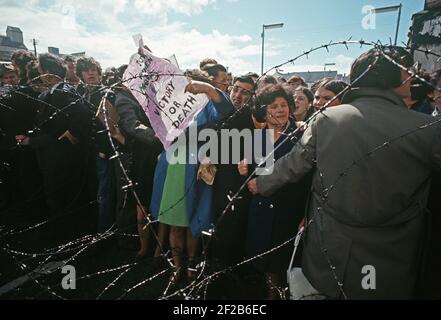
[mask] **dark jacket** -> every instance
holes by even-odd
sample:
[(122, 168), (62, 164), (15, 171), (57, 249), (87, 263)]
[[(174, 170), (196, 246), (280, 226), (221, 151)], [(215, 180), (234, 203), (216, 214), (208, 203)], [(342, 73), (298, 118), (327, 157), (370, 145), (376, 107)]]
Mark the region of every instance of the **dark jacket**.
[[(96, 115), (99, 107), (104, 96), (106, 96), (107, 100), (110, 104), (114, 105), (115, 101), (115, 94), (111, 91), (105, 87), (101, 85), (93, 86), (85, 86), (84, 84), (80, 84), (77, 89), (78, 94), (83, 98), (84, 103), (89, 109), (92, 114)], [(96, 117), (93, 120), (91, 134), (93, 141), (95, 153), (102, 153), (108, 157), (112, 156), (114, 153), (111, 145), (109, 139), (109, 137), (105, 130), (106, 128), (104, 124)], [(113, 144), (118, 144), (115, 140)]]
[(162, 145), (159, 139), (155, 136), (155, 132), (151, 127), (149, 120), (142, 108), (133, 96), (129, 92), (119, 91), (116, 96), (115, 105), (116, 110), (120, 118), (118, 123), (121, 130), (126, 139), (126, 143), (132, 159), (129, 169), (131, 179), (137, 183), (136, 191), (142, 204), (148, 208), (150, 204), (153, 182), (154, 171), (158, 157), (162, 150)]
[(137, 142), (152, 148), (152, 153), (158, 154), (162, 151), (162, 146), (158, 138), (156, 138), (154, 130), (152, 129), (148, 118), (140, 105), (131, 94), (123, 91), (121, 91), (116, 95), (115, 106), (120, 117), (119, 126), (124, 134), (132, 143)]
[[(441, 170), (441, 125), (423, 126), (434, 121), (431, 117), (408, 110), (400, 98), (391, 91), (383, 91), (372, 88), (352, 89), (344, 98), (343, 105), (328, 109), (313, 122), (293, 150), (277, 162), (272, 175), (258, 177), (257, 182), (258, 189), (262, 195), (270, 195), (283, 184), (300, 180), (316, 163), (317, 169), (313, 179), (313, 194), (309, 214), (311, 222), (307, 230), (303, 255), (303, 270), (312, 285), (321, 292), (331, 297), (340, 298), (345, 294), (350, 299), (408, 299), (413, 297), (417, 275), (419, 271), (426, 227), (426, 207), (432, 169)], [(366, 274), (362, 273), (365, 266), (373, 266), (376, 271), (376, 290), (365, 290), (361, 285)]]
[(82, 98), (71, 85), (62, 82), (43, 93), (39, 97), (40, 102), (38, 114), (36, 120), (36, 124), (39, 129), (39, 135), (38, 139), (33, 139), (33, 145), (36, 147), (41, 146), (43, 148), (46, 138), (57, 139), (63, 134), (68, 131), (82, 143), (86, 143), (90, 136), (93, 114), (85, 104)]
[(37, 113), (38, 99), (37, 101), (38, 94), (28, 86), (24, 86), (16, 87), (9, 86), (1, 88), (3, 89), (0, 95), (0, 127), (4, 135), (0, 135), (0, 149), (6, 149), (14, 147), (16, 143), (15, 135), (28, 135), (28, 131), (33, 129), (35, 120)]

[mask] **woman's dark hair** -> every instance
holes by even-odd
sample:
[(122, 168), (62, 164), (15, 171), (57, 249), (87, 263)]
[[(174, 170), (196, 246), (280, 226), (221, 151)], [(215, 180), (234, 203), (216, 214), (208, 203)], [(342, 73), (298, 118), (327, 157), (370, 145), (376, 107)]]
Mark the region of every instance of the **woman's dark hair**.
[(255, 117), (258, 122), (264, 122), (266, 117), (267, 106), (271, 104), (279, 97), (284, 98), (288, 103), (291, 112), (294, 109), (295, 105), (293, 96), (286, 91), (283, 85), (279, 84), (268, 84), (259, 88), (256, 93), (255, 106), (254, 113), (253, 113)]
[(103, 74), (102, 73), (102, 69), (99, 63), (92, 57), (82, 57), (77, 60), (76, 67), (76, 74), (81, 80), (82, 76), (82, 72), (85, 71), (89, 70), (93, 68), (96, 68), (99, 75)]
[(35, 84), (38, 83), (42, 83), (42, 79), (40, 77), (39, 79), (40, 73), (38, 69), (38, 62), (36, 61), (30, 61), (26, 66), (28, 82), (29, 81), (33, 80), (32, 81), (31, 83)]
[(291, 85), (292, 84), (298, 82), (299, 82), (301, 86), (305, 87), (307, 86), (304, 78), (300, 76), (296, 75), (295, 75), (291, 77), (290, 77), (287, 82), (287, 83)]
[[(379, 52), (379, 49), (374, 48), (359, 56), (354, 62), (351, 67), (350, 80), (351, 83), (358, 87), (370, 87), (382, 89), (392, 89), (400, 86), (402, 82), (401, 77), (401, 69), (390, 61)], [(404, 48), (393, 46), (383, 48), (383, 50), (386, 54), (395, 61), (407, 68), (413, 66), (413, 59), (410, 53)], [(358, 78), (368, 69), (370, 65), (373, 65), (369, 71), (356, 83), (353, 82)]]
[(304, 86), (299, 86), (301, 87), (298, 87), (293, 90), (295, 94), (295, 91), (301, 91), (307, 98), (310, 103), (312, 103), (314, 100), (314, 95), (310, 89)]
[(219, 74), (220, 72), (224, 72), (226, 73), (227, 71), (225, 67), (219, 64), (213, 64), (215, 65), (209, 64), (207, 65), (205, 65), (201, 70), (206, 72), (210, 76), (214, 78), (216, 78)]
[(199, 67), (202, 70), (204, 70), (204, 67), (208, 65), (215, 65), (219, 63), (214, 59), (212, 58), (206, 58), (204, 59), (200, 62)]
[(184, 73), (185, 76), (190, 78), (196, 81), (200, 81), (206, 83), (212, 84), (209, 74), (207, 72), (197, 69), (187, 69)]
[(322, 78), (314, 82), (311, 86), (311, 91), (312, 91), (314, 95), (320, 86), (321, 88), (322, 83), (327, 82), (333, 80), (332, 78)]
[(63, 60), (60, 58), (52, 54), (48, 53), (43, 53), (45, 54), (40, 54), (38, 60), (39, 65), (44, 72), (58, 76), (61, 78), (65, 78), (67, 70)]

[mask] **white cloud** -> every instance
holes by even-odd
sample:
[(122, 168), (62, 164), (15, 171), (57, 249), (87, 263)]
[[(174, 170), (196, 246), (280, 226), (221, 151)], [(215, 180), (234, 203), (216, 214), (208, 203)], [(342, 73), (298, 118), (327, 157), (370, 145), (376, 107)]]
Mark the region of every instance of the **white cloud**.
[[(31, 38), (39, 39), (38, 52), (46, 52), (48, 46), (54, 46), (60, 48), (60, 53), (70, 53), (84, 51), (89, 55), (95, 57), (104, 67), (117, 66), (128, 62), (129, 58), (136, 50), (131, 36), (136, 33), (143, 34), (145, 43), (159, 56), (166, 57), (176, 53), (181, 68), (195, 68), (203, 58), (210, 57), (216, 58), (221, 63), (229, 67), (230, 71), (237, 74), (254, 70), (253, 65), (248, 61), (250, 57), (260, 57), (260, 46), (258, 40), (254, 41), (248, 34), (224, 34), (217, 30), (201, 32), (182, 22), (167, 23), (166, 19), (159, 23), (157, 19), (133, 10), (130, 3), (124, 0), (107, 1), (102, 0), (92, 3), (85, 0), (77, 0), (52, 4), (48, 7), (27, 7), (29, 3), (2, 6), (2, 15), (0, 19), (0, 26), (6, 29), (7, 25), (20, 27), (24, 34), (25, 44), (30, 48)], [(62, 9), (67, 7), (74, 7), (75, 28), (69, 29), (63, 23), (67, 13)], [(182, 6), (193, 4), (195, 8), (203, 6), (209, 0), (184, 1), (180, 10), (184, 10)], [(277, 54), (277, 46), (267, 50), (267, 56)], [(166, 2), (169, 6), (174, 1), (161, 1), (163, 7)]]
[[(260, 52), (259, 46), (251, 43), (252, 38), (247, 35), (235, 35), (221, 34), (217, 29), (209, 33), (202, 33), (194, 29), (187, 31), (181, 31), (186, 29), (185, 24), (179, 23), (175, 23), (162, 27), (157, 27), (147, 31), (145, 40), (154, 52), (161, 56), (168, 56), (175, 53), (182, 68), (192, 68), (197, 67), (199, 61), (207, 57), (213, 57), (236, 73), (243, 73), (252, 70), (252, 65), (243, 58), (251, 56), (258, 56)], [(164, 38), (164, 34), (169, 35)]]
[(197, 14), (201, 13), (203, 8), (208, 5), (215, 2), (215, 0), (135, 0), (134, 5), (136, 9), (140, 10), (144, 13), (149, 15), (153, 15), (162, 14), (172, 11), (189, 15)]

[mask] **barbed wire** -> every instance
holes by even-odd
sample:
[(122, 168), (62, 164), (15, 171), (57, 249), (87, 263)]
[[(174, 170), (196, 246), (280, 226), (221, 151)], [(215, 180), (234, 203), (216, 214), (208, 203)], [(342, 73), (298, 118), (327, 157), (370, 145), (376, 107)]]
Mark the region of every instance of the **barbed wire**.
[[(201, 281), (197, 284), (191, 284), (185, 289), (177, 291), (180, 293), (184, 293), (185, 291), (190, 289), (190, 297), (193, 289), (197, 289), (204, 288), (205, 292), (203, 296), (206, 297), (206, 290), (210, 281), (217, 276), (223, 273), (229, 272), (233, 269), (240, 265), (248, 263), (280, 248), (280, 246), (263, 254), (244, 261), (232, 267), (219, 271), (212, 275), (204, 278), (202, 272), (196, 277)], [(326, 49), (329, 53), (329, 47), (340, 45), (344, 45), (347, 47), (348, 44), (358, 44), (361, 46), (366, 45), (373, 46), (377, 48), (383, 48), (377, 43), (367, 42), (362, 40), (358, 41), (351, 41), (350, 39), (345, 41), (334, 42), (311, 49), (292, 59), (287, 62), (269, 69), (265, 74), (273, 70), (278, 69), (286, 64), (294, 62), (301, 57), (306, 56), (320, 49)], [(123, 175), (127, 183), (124, 190), (130, 190), (134, 196), (137, 203), (140, 204), (139, 198), (137, 197), (133, 182), (130, 179), (128, 174), (119, 158), (121, 155), (117, 150), (114, 144), (111, 142), (115, 155), (115, 159), (119, 160), (119, 165), (123, 172)], [(370, 152), (364, 157), (368, 157), (379, 150), (388, 146), (392, 143), (413, 133), (420, 130), (423, 130), (441, 121), (440, 119), (432, 123), (423, 125), (413, 131), (386, 142)], [(310, 123), (316, 117), (324, 112), (336, 99), (341, 97), (345, 93), (353, 87), (354, 83), (352, 83), (341, 95), (337, 95), (334, 99), (328, 102), (323, 109), (315, 113), (314, 114), (307, 123)], [(237, 199), (240, 193), (246, 185), (246, 182), (235, 195), (229, 203), (223, 212), (221, 218), (224, 216)], [(113, 271), (118, 271), (124, 269), (123, 274), (118, 276), (106, 289), (115, 283), (135, 265), (131, 265), (128, 267), (122, 266), (114, 269)], [(88, 246), (81, 248), (80, 251), (71, 258), (73, 259), (90, 246), (99, 241), (107, 239), (108, 237), (104, 236), (92, 240)], [(110, 142), (112, 139), (108, 122), (108, 116), (105, 105), (103, 105), (104, 118), (105, 120), (107, 132)], [(401, 66), (395, 61), (391, 59), (393, 63), (409, 73), (410, 76), (418, 78), (418, 75), (407, 68)], [(119, 298), (123, 298), (128, 293), (142, 285), (149, 282), (150, 277), (142, 282), (126, 291), (124, 295)], [(298, 129), (287, 135), (283, 142), (284, 143), (293, 138), (294, 132), (298, 133)], [(348, 171), (339, 176), (339, 179), (345, 176), (350, 170), (354, 166), (358, 165), (358, 161), (346, 170)], [(330, 192), (333, 191), (338, 183), (338, 180), (326, 189)], [(207, 261), (206, 252), (208, 246), (205, 246), (203, 251), (204, 261)], [(108, 270), (97, 272), (96, 275), (104, 274), (108, 272), (113, 272)], [(173, 294), (162, 297), (161, 299), (170, 298), (177, 294)], [(165, 273), (167, 269), (152, 277), (154, 278)], [(149, 217), (147, 227), (154, 222)], [(215, 231), (217, 226), (221, 221), (221, 219), (215, 224), (213, 231)], [(309, 223), (308, 221), (307, 227), (311, 224), (315, 216), (315, 213)], [(429, 52), (426, 49), (425, 53), (428, 55), (431, 54), (436, 55), (435, 53)], [(107, 100), (107, 92), (101, 101), (102, 104), (105, 98)], [(10, 250), (8, 254), (20, 254)], [(428, 83), (427, 84), (439, 90), (435, 85)], [(107, 236), (116, 234), (118, 233), (112, 231)], [(380, 49), (378, 49), (381, 54), (384, 55), (386, 54)], [(294, 238), (286, 242), (282, 246), (287, 244), (293, 240)], [(329, 259), (328, 264), (333, 267), (331, 262)], [(180, 201), (184, 201), (186, 196), (184, 196)], [(143, 210), (145, 215), (149, 216), (145, 210)], [(206, 267), (203, 263), (202, 271)], [(106, 291), (105, 289), (98, 298)], [(364, 76), (369, 70), (363, 73)], [(226, 120), (223, 125), (229, 122)], [(156, 238), (157, 243), (161, 242)], [(176, 76), (178, 75), (168, 74), (172, 76)], [(240, 109), (235, 111), (235, 113), (240, 111)], [(14, 235), (14, 233), (9, 233), (9, 235)], [(210, 236), (209, 241), (213, 238)], [(117, 84), (122, 85), (122, 82)], [(338, 278), (335, 279), (338, 283)], [(210, 234), (213, 236), (214, 232)], [(424, 83), (424, 79), (421, 79)], [(116, 84), (114, 88), (117, 88)]]

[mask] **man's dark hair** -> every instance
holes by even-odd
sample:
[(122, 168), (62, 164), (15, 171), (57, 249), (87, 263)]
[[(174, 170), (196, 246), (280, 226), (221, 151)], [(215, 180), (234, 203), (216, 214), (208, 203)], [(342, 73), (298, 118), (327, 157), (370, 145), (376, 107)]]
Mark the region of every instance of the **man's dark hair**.
[(26, 50), (21, 49), (13, 52), (11, 56), (11, 61), (12, 61), (17, 65), (19, 70), (18, 69), (19, 76), (21, 81), (19, 82), (23, 83), (27, 82), (28, 78), (27, 79), (26, 65), (31, 61), (36, 61), (37, 59), (35, 55), (31, 52)]
[(18, 74), (17, 70), (10, 64), (0, 64), (0, 78), (4, 77), (5, 75), (9, 73), (14, 72)]
[(64, 61), (67, 63), (72, 62), (72, 63), (76, 63), (77, 60), (76, 57), (75, 57), (71, 55), (68, 55), (64, 57)]
[[(351, 67), (350, 80), (351, 83), (358, 87), (370, 87), (382, 89), (392, 89), (400, 86), (402, 82), (401, 77), (401, 69), (382, 55), (377, 48), (374, 48), (359, 56), (354, 62)], [(413, 64), (413, 59), (410, 53), (402, 47), (390, 46), (383, 49), (386, 54), (395, 61), (407, 68), (411, 67)], [(364, 73), (368, 68), (368, 67), (373, 64), (372, 68), (356, 83), (353, 82)]]
[(102, 69), (99, 63), (92, 57), (82, 57), (77, 60), (76, 67), (76, 74), (81, 80), (82, 78), (82, 72), (85, 71), (95, 68), (97, 69), (99, 75), (103, 74), (102, 73)]
[(254, 80), (249, 76), (247, 75), (242, 75), (240, 76), (236, 76), (233, 80), (233, 86), (236, 82), (240, 81), (239, 82), (251, 84), (253, 89), (253, 93), (255, 91), (256, 87)]
[(279, 84), (283, 84), (287, 83), (287, 81), (283, 76), (279, 76), (277, 79), (277, 81)]
[(44, 72), (47, 73), (52, 74), (64, 79), (66, 75), (67, 70), (63, 60), (57, 56), (54, 55), (50, 53), (43, 53), (45, 54), (40, 54), (38, 60), (39, 65)]
[(253, 72), (249, 72), (245, 75), (250, 77), (253, 78), (259, 78), (259, 75), (257, 73)]
[(277, 80), (274, 76), (270, 75), (264, 75), (257, 80), (256, 84), (257, 88), (264, 87), (269, 84), (278, 84)]
[(36, 61), (30, 61), (26, 66), (27, 73), (27, 77), (30, 82), (35, 84), (36, 83), (41, 83), (43, 79), (39, 78), (40, 74), (40, 73), (38, 69), (38, 62)]

